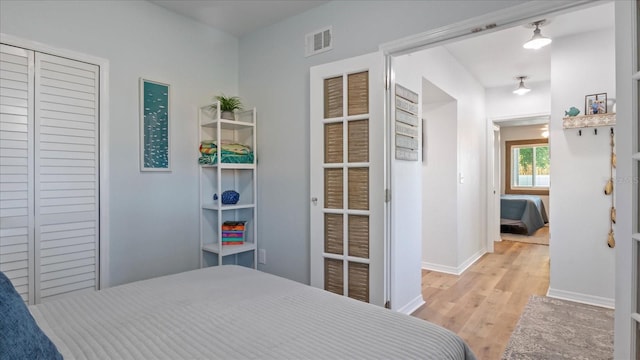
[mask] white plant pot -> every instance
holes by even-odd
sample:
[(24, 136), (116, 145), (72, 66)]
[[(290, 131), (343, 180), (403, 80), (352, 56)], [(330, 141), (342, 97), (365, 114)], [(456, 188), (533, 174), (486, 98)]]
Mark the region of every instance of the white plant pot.
[(231, 120), (235, 120), (235, 117), (233, 112), (229, 111), (222, 111), (221, 114), (221, 118), (224, 119)]

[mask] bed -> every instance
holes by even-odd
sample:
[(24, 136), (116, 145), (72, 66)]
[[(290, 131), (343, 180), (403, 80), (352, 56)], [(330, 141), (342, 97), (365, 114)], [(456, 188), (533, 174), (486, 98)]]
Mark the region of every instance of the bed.
[(544, 204), (539, 196), (531, 195), (501, 195), (501, 232), (514, 233), (518, 234), (531, 235), (548, 222), (548, 218)]
[(123, 285), (91, 293), (69, 297), (28, 307), (40, 327), (66, 359), (336, 359), (340, 358), (455, 359), (476, 359), (467, 345), (456, 335), (432, 323), (334, 294), (259, 271), (238, 266), (228, 265), (201, 269)]

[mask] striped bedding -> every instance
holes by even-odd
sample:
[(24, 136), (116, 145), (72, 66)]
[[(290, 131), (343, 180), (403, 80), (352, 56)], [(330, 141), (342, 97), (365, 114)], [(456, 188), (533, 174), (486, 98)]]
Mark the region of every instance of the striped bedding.
[(34, 318), (67, 360), (74, 359), (359, 359), (475, 359), (466, 344), (454, 334), (429, 322), (343, 297), (275, 276), (239, 266), (222, 266), (202, 269), (123, 285), (96, 292), (61, 299), (29, 307)]

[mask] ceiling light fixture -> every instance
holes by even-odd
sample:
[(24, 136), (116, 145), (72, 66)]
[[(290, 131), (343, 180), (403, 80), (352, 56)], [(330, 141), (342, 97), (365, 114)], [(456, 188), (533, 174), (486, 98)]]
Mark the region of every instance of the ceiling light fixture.
[(526, 76), (519, 76), (514, 79), (520, 80), (518, 88), (513, 91), (513, 93), (519, 95), (523, 95), (532, 90), (528, 88), (524, 85), (524, 79), (525, 79), (529, 78)]
[(546, 37), (542, 35), (539, 26), (546, 22), (546, 20), (542, 20), (531, 23), (530, 25), (535, 27), (534, 33), (531, 39), (522, 45), (526, 49), (532, 49), (536, 50), (548, 45), (552, 42), (552, 39)]

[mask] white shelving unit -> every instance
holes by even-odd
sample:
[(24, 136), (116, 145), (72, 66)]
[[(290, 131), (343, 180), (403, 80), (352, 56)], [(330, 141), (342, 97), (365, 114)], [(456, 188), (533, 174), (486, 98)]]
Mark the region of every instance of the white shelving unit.
[[(199, 165), (200, 227), (200, 267), (224, 264), (237, 264), (257, 268), (257, 211), (256, 207), (257, 193), (256, 108), (235, 113), (235, 120), (221, 119), (219, 103), (216, 110), (211, 110), (209, 105), (198, 108), (199, 132), (199, 141), (214, 140), (218, 146), (218, 160), (216, 164), (206, 165)], [(254, 160), (252, 164), (242, 163), (220, 163), (221, 144), (226, 142), (236, 143), (248, 146), (253, 150)], [(221, 245), (223, 221), (246, 221), (244, 245)], [(237, 204), (221, 204), (221, 194), (227, 190), (235, 190), (241, 195)], [(218, 200), (213, 200), (213, 194), (218, 194)], [(202, 156), (198, 150), (198, 157)]]

